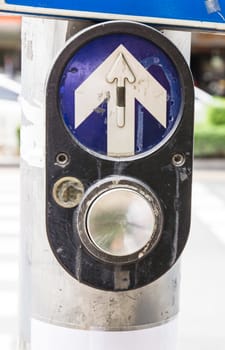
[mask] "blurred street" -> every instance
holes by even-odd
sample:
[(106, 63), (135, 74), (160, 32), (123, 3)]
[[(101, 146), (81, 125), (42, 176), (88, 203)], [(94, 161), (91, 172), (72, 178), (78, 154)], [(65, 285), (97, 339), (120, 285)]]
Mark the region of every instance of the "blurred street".
[[(178, 350), (224, 350), (225, 346), (224, 316), (225, 312), (225, 276), (224, 272), (225, 268), (225, 166), (224, 161), (211, 169), (207, 163), (204, 167), (196, 163), (196, 168), (194, 173), (192, 219), (191, 235), (182, 260), (181, 310), (179, 320), (179, 345)], [(0, 167), (0, 174), (0, 350), (16, 350), (18, 284), (18, 257), (19, 223), (19, 169), (15, 167), (8, 168)]]
[(225, 306), (225, 276), (224, 272), (225, 268), (225, 161), (211, 169), (212, 164), (204, 166), (200, 166), (200, 169), (196, 169), (194, 173), (192, 215), (192, 223), (189, 241), (182, 258), (182, 274), (181, 293), (179, 341), (179, 350), (224, 350), (225, 346), (225, 328), (224, 324)]
[(19, 168), (6, 168), (2, 167), (0, 170), (0, 350), (16, 350), (16, 344), (17, 322), (18, 308), (18, 266), (19, 234)]

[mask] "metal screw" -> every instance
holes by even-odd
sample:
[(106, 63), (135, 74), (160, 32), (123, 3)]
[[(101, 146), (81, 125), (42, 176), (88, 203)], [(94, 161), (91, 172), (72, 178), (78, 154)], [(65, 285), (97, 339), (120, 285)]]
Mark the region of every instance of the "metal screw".
[(62, 152), (61, 152), (57, 154), (56, 157), (56, 161), (57, 165), (61, 166), (62, 167), (66, 166), (69, 162), (69, 157), (66, 153)]
[(185, 156), (182, 154), (175, 154), (174, 156), (173, 154), (172, 161), (173, 165), (177, 167), (180, 167), (184, 165), (185, 161)]
[(77, 178), (71, 177), (65, 177), (60, 179), (54, 184), (53, 189), (53, 197), (57, 204), (65, 208), (72, 208), (78, 205), (80, 202), (83, 196), (84, 192), (84, 188), (82, 183)]

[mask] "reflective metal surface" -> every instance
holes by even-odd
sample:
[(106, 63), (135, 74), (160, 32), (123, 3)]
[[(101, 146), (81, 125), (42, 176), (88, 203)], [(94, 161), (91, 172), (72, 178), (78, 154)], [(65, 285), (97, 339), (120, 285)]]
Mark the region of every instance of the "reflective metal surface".
[(113, 264), (124, 264), (140, 260), (153, 249), (158, 242), (162, 232), (164, 218), (162, 209), (159, 201), (156, 195), (151, 188), (134, 178), (123, 176), (113, 175), (103, 179), (92, 186), (86, 192), (83, 197), (79, 207), (78, 214), (73, 217), (81, 240), (86, 249), (99, 260)]
[[(45, 177), (44, 160), (38, 158), (37, 154), (44, 155), (45, 146), (44, 138), (40, 137), (40, 131), (45, 122), (45, 117), (41, 103), (44, 99), (45, 66), (42, 61), (51, 62), (53, 56), (60, 45), (60, 39), (63, 35), (62, 21), (45, 20), (32, 17), (23, 17), (23, 48), (24, 52), (23, 59), (23, 80), (25, 96), (31, 107), (38, 104), (37, 111), (38, 118), (34, 118), (29, 109), (24, 111), (23, 125), (24, 133), (26, 129), (28, 134), (40, 141), (40, 150), (38, 154), (37, 144), (33, 142), (34, 148), (27, 147), (27, 143), (23, 145), (21, 164), (22, 193), (21, 210), (22, 215), (21, 232), (21, 276), (20, 309), (19, 350), (30, 350), (31, 326), (31, 318), (42, 320), (45, 324), (65, 326), (71, 331), (80, 330), (86, 330), (125, 331), (153, 327), (171, 320), (178, 313), (180, 276), (179, 271), (179, 262), (175, 265), (165, 275), (148, 286), (126, 292), (107, 292), (93, 288), (80, 283), (69, 275), (60, 265), (55, 258), (47, 240), (45, 210), (43, 203), (45, 203)], [(180, 37), (180, 41), (186, 48), (187, 38), (190, 33), (179, 32), (175, 37)], [(38, 72), (37, 79), (37, 84), (33, 84), (32, 74), (29, 72)], [(54, 37), (54, 45), (49, 45), (50, 37)], [(45, 56), (39, 54), (43, 49), (47, 50)], [(149, 337), (150, 345), (153, 337)], [(61, 339), (64, 345), (65, 337)], [(39, 339), (43, 339), (41, 332)], [(74, 343), (75, 348), (78, 343)], [(164, 336), (160, 339), (164, 340)]]
[(98, 248), (106, 253), (118, 256), (122, 256), (132, 254), (144, 247), (151, 239), (154, 233), (155, 218), (152, 206), (144, 197), (135, 191), (125, 188), (118, 188), (107, 191), (98, 197), (92, 204), (87, 216), (87, 227), (88, 233), (92, 241)]

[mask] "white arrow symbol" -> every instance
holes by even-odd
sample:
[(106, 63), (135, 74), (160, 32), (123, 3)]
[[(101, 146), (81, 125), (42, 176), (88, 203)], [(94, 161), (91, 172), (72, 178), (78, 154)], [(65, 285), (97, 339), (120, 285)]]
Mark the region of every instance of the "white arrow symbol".
[(131, 156), (135, 154), (135, 98), (154, 116), (157, 121), (166, 128), (166, 119), (167, 95), (166, 91), (163, 87), (136, 59), (123, 45), (120, 45), (75, 91), (75, 128), (79, 127), (94, 110), (98, 111), (97, 107), (106, 100), (107, 102), (107, 155), (119, 157), (127, 156)]
[(130, 83), (134, 83), (135, 81), (135, 77), (122, 53), (120, 53), (117, 58), (114, 64), (107, 77), (106, 78), (109, 83), (113, 83), (115, 80), (117, 83), (117, 90), (116, 88), (117, 94), (117, 123), (118, 127), (124, 127), (125, 125), (125, 81), (129, 82)]

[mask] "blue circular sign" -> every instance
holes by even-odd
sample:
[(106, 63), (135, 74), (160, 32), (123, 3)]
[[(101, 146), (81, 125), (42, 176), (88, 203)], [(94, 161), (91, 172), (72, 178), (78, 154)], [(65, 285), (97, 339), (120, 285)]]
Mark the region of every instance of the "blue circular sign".
[(120, 158), (145, 155), (153, 152), (164, 144), (174, 132), (181, 118), (182, 91), (178, 70), (171, 58), (159, 44), (138, 35), (117, 33), (115, 34), (105, 34), (96, 38), (90, 39), (83, 45), (77, 48), (65, 67), (59, 85), (59, 106), (62, 117), (69, 131), (78, 143), (87, 150), (101, 156)]

